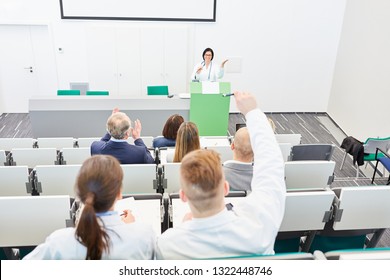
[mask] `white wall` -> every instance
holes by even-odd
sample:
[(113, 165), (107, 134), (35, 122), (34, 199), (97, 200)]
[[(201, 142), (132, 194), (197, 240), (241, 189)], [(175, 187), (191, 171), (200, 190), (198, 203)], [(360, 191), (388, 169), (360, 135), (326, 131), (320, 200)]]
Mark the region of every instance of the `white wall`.
[(363, 141), (369, 137), (390, 137), (390, 126), (388, 122), (390, 115), (389, 103), (390, 97), (390, 1), (386, 0), (349, 0), (347, 6), (335, 70), (333, 85), (329, 102), (328, 113), (333, 119), (347, 134)]
[[(58, 77), (58, 88), (69, 88), (69, 82), (79, 82), (88, 81), (88, 73), (86, 39), (87, 26), (102, 25), (127, 26), (146, 26), (158, 24), (164, 26), (187, 25), (191, 33), (188, 42), (190, 56), (186, 59), (190, 62), (186, 73), (191, 73), (193, 65), (201, 59), (201, 53), (205, 47), (212, 47), (216, 54), (215, 61), (219, 62), (225, 58), (234, 57), (242, 60), (242, 73), (227, 73), (223, 80), (232, 82), (232, 90), (247, 90), (256, 94), (265, 111), (280, 112), (325, 112), (327, 108), (346, 0), (249, 0), (245, 1), (231, 0), (217, 0), (217, 21), (213, 23), (171, 23), (112, 21), (81, 21), (60, 19), (59, 1), (47, 0), (1, 0), (0, 5), (0, 23), (25, 22), (23, 23), (47, 22), (52, 33), (53, 49), (63, 48), (63, 53), (55, 52)], [(3, 98), (8, 98), (7, 93), (0, 92)], [(181, 59), (175, 56), (171, 59)]]

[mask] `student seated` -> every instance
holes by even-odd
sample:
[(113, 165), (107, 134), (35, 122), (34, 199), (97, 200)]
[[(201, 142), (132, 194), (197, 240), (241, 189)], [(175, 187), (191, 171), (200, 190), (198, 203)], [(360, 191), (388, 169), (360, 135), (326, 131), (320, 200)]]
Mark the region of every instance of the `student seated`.
[(175, 150), (169, 150), (167, 154), (167, 162), (181, 162), (182, 158), (188, 153), (194, 150), (200, 149), (200, 141), (198, 129), (195, 123), (191, 122), (183, 122), (180, 126), (177, 134), (176, 145)]
[[(91, 155), (102, 154), (111, 155), (117, 158), (121, 164), (141, 164), (154, 163), (155, 161), (141, 138), (141, 128), (142, 130), (141, 122), (137, 119), (134, 123), (134, 128), (131, 127), (131, 120), (125, 113), (119, 112), (119, 108), (114, 108), (112, 115), (108, 118), (106, 126), (107, 126), (107, 132), (100, 141), (94, 141), (91, 145)], [(134, 140), (134, 145), (127, 142), (127, 140), (131, 135)]]
[(88, 260), (111, 259), (117, 260), (122, 259), (153, 259), (155, 255), (155, 233), (149, 225), (137, 223), (129, 210), (125, 210), (123, 214), (114, 211), (114, 206), (117, 200), (121, 199), (123, 172), (118, 160), (108, 155), (96, 155), (86, 160), (81, 167), (76, 182), (76, 192), (84, 206), (76, 227), (59, 229), (51, 234), (44, 243), (39, 245), (23, 259), (45, 259)]
[(238, 130), (235, 135), (233, 143), (232, 142), (231, 147), (233, 154), (233, 160), (228, 160), (223, 163), (223, 170), (225, 175), (225, 179), (229, 182), (230, 190), (237, 191), (243, 191), (241, 190), (250, 191), (251, 189), (251, 182), (253, 175), (253, 153), (250, 141), (250, 136), (247, 127), (243, 127)]
[(234, 95), (238, 109), (245, 115), (254, 153), (254, 165), (252, 185), (252, 191), (247, 197), (243, 198), (241, 204), (233, 205), (230, 211), (226, 208), (224, 197), (229, 193), (229, 185), (224, 176), (219, 156), (214, 150), (196, 150), (186, 154), (181, 162), (180, 176), (181, 184), (180, 197), (184, 202), (188, 202), (191, 212), (186, 215), (183, 223), (164, 232), (157, 240), (157, 259), (193, 259), (227, 257), (237, 255), (260, 254), (273, 254), (275, 240), (284, 215), (286, 189), (284, 181), (284, 164), (281, 152), (267, 118), (257, 107), (255, 98), (250, 94), (235, 92)]
[(177, 114), (174, 114), (168, 118), (165, 124), (162, 132), (162, 136), (157, 137), (153, 139), (153, 146), (154, 148), (165, 147), (174, 147), (176, 143), (176, 139), (178, 130), (180, 126), (184, 121), (183, 117)]

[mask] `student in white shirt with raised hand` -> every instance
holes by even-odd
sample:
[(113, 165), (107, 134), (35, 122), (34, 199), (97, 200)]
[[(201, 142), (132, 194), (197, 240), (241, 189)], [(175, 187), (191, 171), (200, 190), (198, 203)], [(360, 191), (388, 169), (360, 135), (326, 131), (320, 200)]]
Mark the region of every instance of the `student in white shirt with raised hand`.
[(122, 259), (155, 259), (155, 234), (150, 226), (136, 222), (130, 211), (126, 210), (122, 213), (114, 212), (114, 206), (117, 200), (121, 198), (123, 172), (118, 160), (111, 155), (97, 155), (91, 157), (84, 162), (79, 172), (76, 183), (76, 192), (84, 206), (75, 228), (66, 228), (57, 230), (50, 235), (43, 244), (39, 245), (23, 259), (45, 259), (88, 260), (111, 259), (117, 260)]
[(286, 190), (284, 179), (284, 164), (281, 152), (266, 116), (257, 107), (255, 98), (248, 93), (235, 92), (234, 95), (238, 109), (245, 115), (254, 153), (254, 165), (252, 186), (252, 191), (247, 197), (243, 198), (241, 203), (233, 206), (232, 210), (226, 209), (224, 197), (228, 194), (230, 184), (225, 180), (218, 153), (211, 150), (196, 150), (186, 155), (182, 160), (180, 174), (181, 185), (180, 196), (183, 201), (189, 204), (191, 211), (186, 217), (183, 223), (165, 231), (157, 240), (157, 259), (194, 259), (213, 258), (254, 254), (274, 254), (274, 242), (283, 218), (284, 213)]

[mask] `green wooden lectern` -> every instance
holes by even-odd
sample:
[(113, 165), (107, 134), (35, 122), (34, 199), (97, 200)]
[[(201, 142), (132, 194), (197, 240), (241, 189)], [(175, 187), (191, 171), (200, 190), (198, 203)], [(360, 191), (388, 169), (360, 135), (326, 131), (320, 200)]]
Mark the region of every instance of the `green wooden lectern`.
[[(190, 85), (191, 100), (190, 101), (190, 121), (194, 122), (198, 127), (200, 136), (223, 136), (227, 135), (229, 118), (230, 98), (232, 97), (223, 97), (222, 94), (226, 94), (231, 92), (230, 82), (215, 82), (212, 84), (207, 84), (200, 82), (192, 82)], [(217, 93), (206, 92), (211, 88), (217, 88)]]

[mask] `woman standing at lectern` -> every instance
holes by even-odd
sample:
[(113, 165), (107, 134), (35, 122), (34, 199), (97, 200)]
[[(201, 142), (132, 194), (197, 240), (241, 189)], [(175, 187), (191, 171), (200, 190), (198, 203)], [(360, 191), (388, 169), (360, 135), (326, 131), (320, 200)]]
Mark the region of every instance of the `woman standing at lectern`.
[(225, 64), (228, 60), (227, 59), (222, 62), (221, 65), (218, 65), (212, 61), (214, 56), (214, 51), (210, 48), (206, 48), (203, 52), (202, 56), (203, 60), (203, 61), (197, 64), (194, 68), (194, 70), (191, 76), (191, 80), (194, 81), (207, 81), (216, 82), (217, 80), (222, 78), (224, 74), (224, 66)]

